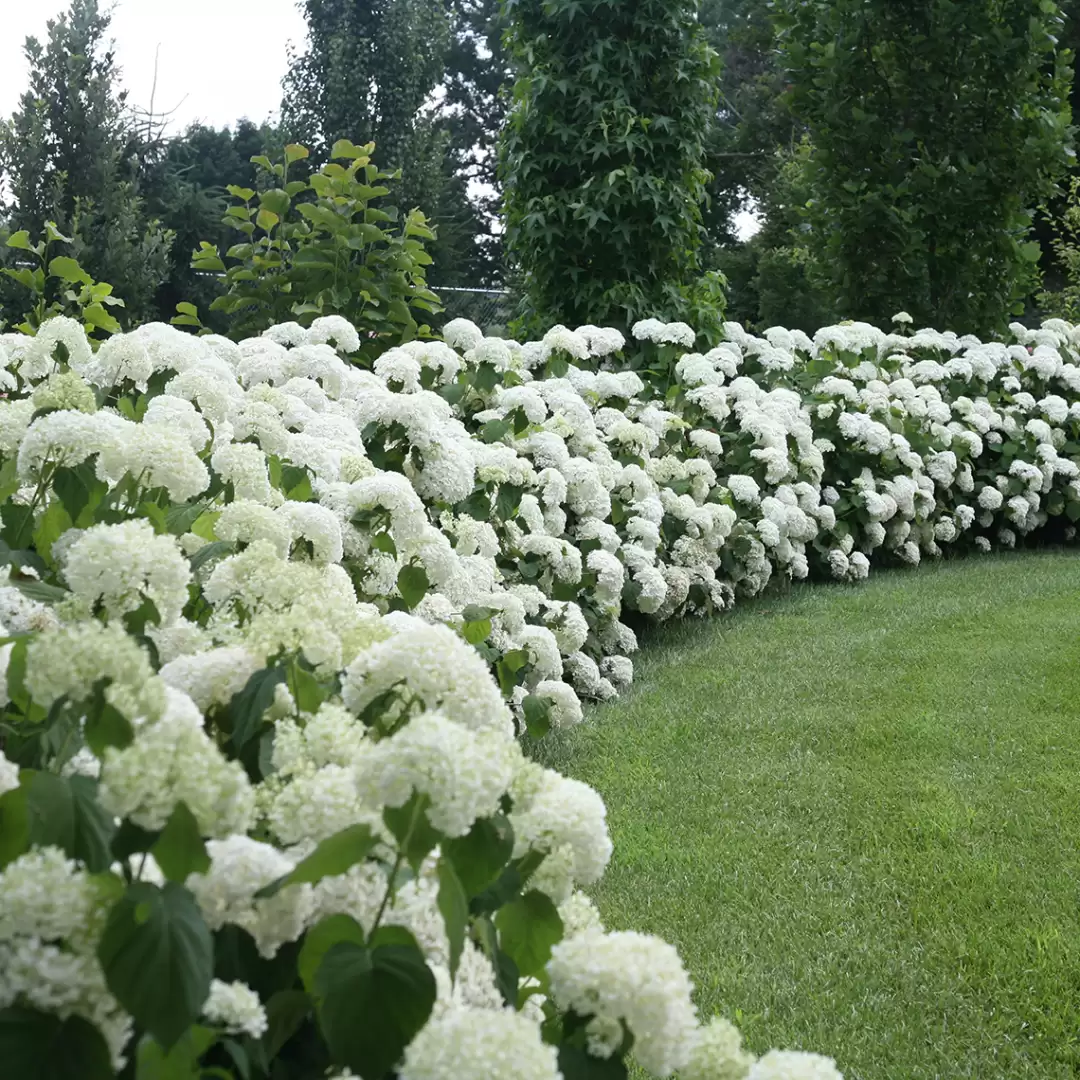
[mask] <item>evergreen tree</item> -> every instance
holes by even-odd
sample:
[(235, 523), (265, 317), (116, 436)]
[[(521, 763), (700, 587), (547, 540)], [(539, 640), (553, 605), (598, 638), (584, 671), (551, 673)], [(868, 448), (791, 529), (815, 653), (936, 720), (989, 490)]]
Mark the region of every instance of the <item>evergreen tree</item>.
[(142, 148), (123, 93), (117, 90), (118, 71), (107, 35), (110, 16), (99, 8), (97, 0), (72, 0), (70, 10), (47, 24), (48, 39), (43, 46), (36, 38), (27, 38), (24, 51), (30, 67), (30, 83), (10, 121), (0, 127), (0, 186), (11, 193), (3, 215), (11, 231), (26, 229), (35, 237), (42, 234), (48, 219), (74, 240), (69, 250), (95, 279), (111, 283), (126, 303), (124, 317), (134, 322), (155, 315), (155, 292), (166, 275), (170, 237), (149, 215), (138, 183)]

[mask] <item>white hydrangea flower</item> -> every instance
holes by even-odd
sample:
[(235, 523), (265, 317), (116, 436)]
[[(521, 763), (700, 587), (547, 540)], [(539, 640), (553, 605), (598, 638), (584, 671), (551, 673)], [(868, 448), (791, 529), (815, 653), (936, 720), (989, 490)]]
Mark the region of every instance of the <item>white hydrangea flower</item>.
[(214, 978), (211, 983), (210, 993), (202, 1009), (203, 1016), (212, 1024), (222, 1027), (231, 1034), (245, 1034), (257, 1040), (268, 1030), (268, 1019), (257, 993), (240, 981), (228, 983)]
[(465, 835), (477, 819), (493, 815), (523, 757), (517, 742), (498, 729), (470, 730), (436, 712), (427, 712), (413, 718), (395, 734), (375, 744), (363, 758), (357, 769), (357, 784), (361, 793), (374, 805), (403, 806), (415, 791), (429, 796), (426, 814), (433, 827), (450, 838)]
[(633, 932), (606, 933), (592, 930), (556, 943), (547, 967), (553, 999), (562, 1007), (607, 1023), (625, 1024), (634, 1037), (633, 1054), (640, 1064), (656, 1077), (668, 1077), (688, 1062), (697, 1028), (696, 1012), (691, 997), (692, 985), (675, 948), (657, 937)]
[(509, 1076), (522, 1080), (561, 1080), (555, 1047), (542, 1042), (539, 1026), (522, 1015), (511, 1010), (494, 1011), (489, 1009), (460, 1007), (448, 1009), (428, 1022), (408, 1047), (399, 1073), (401, 1080), (502, 1080)]

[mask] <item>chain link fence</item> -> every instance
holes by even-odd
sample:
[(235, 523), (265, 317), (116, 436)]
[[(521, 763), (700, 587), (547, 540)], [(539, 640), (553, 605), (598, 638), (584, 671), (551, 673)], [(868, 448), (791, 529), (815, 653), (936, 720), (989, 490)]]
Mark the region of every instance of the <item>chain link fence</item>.
[(440, 287), (432, 284), (432, 289), (440, 298), (445, 309), (439, 316), (441, 326), (455, 318), (466, 318), (474, 322), (487, 336), (503, 336), (506, 332), (506, 326), (513, 316), (513, 300), (508, 290), (460, 287)]

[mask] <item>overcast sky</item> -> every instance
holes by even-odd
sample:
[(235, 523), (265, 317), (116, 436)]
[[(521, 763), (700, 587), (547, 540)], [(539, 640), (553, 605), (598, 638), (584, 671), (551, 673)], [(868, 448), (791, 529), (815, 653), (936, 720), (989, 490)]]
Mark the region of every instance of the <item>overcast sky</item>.
[[(173, 132), (196, 120), (219, 128), (245, 116), (259, 123), (279, 108), (288, 41), (302, 45), (306, 26), (294, 0), (112, 0), (111, 34), (116, 43), (116, 58), (132, 104), (149, 107), (154, 78), (155, 50), (159, 50), (155, 112), (176, 108), (169, 125)], [(68, 0), (0, 0), (0, 116), (11, 115), (27, 85), (27, 68), (21, 48), (27, 35), (46, 39), (46, 22), (69, 8)], [(109, 9), (111, 0), (103, 0), (102, 6)]]

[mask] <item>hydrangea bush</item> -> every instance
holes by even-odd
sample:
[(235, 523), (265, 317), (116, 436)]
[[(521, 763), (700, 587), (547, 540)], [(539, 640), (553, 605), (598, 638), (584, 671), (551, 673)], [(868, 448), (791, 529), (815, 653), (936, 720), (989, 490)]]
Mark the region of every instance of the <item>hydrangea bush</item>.
[(1067, 534), (1080, 514), (1080, 331), (1056, 321), (1002, 343), (847, 323), (808, 336), (775, 328), (758, 339), (729, 324), (723, 345), (698, 355), (690, 326), (643, 321), (629, 343), (612, 329), (558, 327), (528, 345), (486, 338), (470, 322), (450, 322), (443, 342), (412, 342), (359, 366), (360, 336), (340, 317), (278, 326), (241, 344), (152, 324), (92, 347), (78, 323), (57, 316), (32, 337), (0, 335), (0, 552), (11, 576), (0, 590), (2, 734), (0, 765), (0, 1058), (19, 1075), (98, 1077), (453, 1078), (624, 1076), (631, 1057), (652, 1075), (699, 1080), (837, 1080), (829, 1059), (776, 1050), (755, 1061), (726, 1020), (699, 1021), (676, 950), (653, 936), (605, 930), (582, 889), (600, 878), (612, 853), (602, 801), (592, 789), (527, 760), (516, 735), (579, 722), (582, 699), (609, 699), (632, 680), (633, 618), (709, 613), (784, 577), (865, 578), (872, 557), (913, 563), (946, 547), (1006, 545), (1056, 519)]

